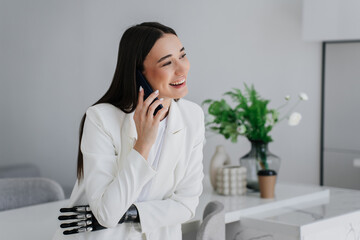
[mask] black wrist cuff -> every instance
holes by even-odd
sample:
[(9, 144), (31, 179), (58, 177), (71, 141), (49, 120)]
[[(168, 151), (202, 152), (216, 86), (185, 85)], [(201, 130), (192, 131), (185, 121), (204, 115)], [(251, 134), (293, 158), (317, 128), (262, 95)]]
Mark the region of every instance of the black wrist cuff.
[(138, 211), (135, 205), (133, 204), (132, 204), (120, 220), (119, 223), (124, 223), (132, 222), (139, 223), (140, 221)]

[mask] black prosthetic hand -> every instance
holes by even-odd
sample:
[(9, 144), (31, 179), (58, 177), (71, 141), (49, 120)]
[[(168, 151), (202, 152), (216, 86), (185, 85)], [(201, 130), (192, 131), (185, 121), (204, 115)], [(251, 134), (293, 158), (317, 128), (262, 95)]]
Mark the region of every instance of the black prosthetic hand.
[[(66, 229), (73, 228), (70, 230), (66, 230), (62, 233), (65, 235), (80, 233), (84, 232), (88, 232), (100, 230), (105, 228), (97, 221), (90, 208), (88, 204), (83, 206), (75, 206), (71, 208), (61, 208), (59, 212), (66, 213), (75, 213), (71, 215), (61, 215), (57, 218), (62, 221), (75, 220), (72, 222), (63, 223), (59, 226), (62, 228), (68, 228)], [(139, 217), (138, 211), (135, 205), (132, 204), (126, 212), (122, 217), (119, 222), (119, 224), (123, 223), (134, 222), (140, 222)]]

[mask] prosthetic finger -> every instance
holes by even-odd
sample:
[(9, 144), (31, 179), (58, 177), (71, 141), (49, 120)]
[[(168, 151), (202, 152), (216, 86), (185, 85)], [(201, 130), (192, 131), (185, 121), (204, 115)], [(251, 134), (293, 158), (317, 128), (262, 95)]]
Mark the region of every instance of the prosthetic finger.
[(80, 212), (84, 213), (85, 212), (90, 212), (91, 210), (89, 205), (85, 205), (81, 206), (77, 206), (70, 208), (62, 208), (61, 207), (60, 212), (76, 212), (74, 213), (78, 212), (80, 213)]
[(60, 220), (64, 220), (79, 219), (83, 220), (90, 219), (92, 216), (92, 214), (88, 213), (86, 214), (82, 214), (66, 215), (61, 215), (57, 218)]
[(75, 233), (89, 232), (93, 230), (93, 228), (91, 227), (83, 227), (79, 228), (70, 230), (67, 230), (63, 232), (64, 235), (77, 234)]
[(92, 225), (92, 221), (91, 220), (87, 220), (85, 221), (81, 221), (68, 223), (64, 223), (59, 226), (62, 228), (66, 228), (79, 226), (81, 227), (88, 226)]

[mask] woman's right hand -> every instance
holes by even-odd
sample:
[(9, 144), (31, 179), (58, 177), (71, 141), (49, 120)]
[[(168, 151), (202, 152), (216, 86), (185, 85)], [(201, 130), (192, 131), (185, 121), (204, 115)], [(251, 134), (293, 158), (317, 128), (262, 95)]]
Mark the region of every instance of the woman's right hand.
[(137, 140), (133, 148), (140, 153), (145, 159), (147, 159), (152, 146), (155, 142), (157, 135), (159, 124), (161, 120), (166, 114), (168, 110), (167, 108), (163, 108), (157, 112), (155, 116), (153, 115), (156, 108), (162, 103), (162, 99), (157, 100), (153, 103), (154, 99), (159, 95), (158, 91), (154, 91), (148, 98), (144, 100), (144, 91), (142, 88), (139, 92), (138, 100), (138, 104), (135, 110), (134, 115), (134, 119), (136, 127), (137, 133)]

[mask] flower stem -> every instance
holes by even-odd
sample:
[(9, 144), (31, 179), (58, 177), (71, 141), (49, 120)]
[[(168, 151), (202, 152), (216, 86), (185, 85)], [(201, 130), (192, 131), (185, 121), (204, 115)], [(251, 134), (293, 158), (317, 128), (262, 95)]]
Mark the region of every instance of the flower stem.
[(288, 106), (289, 100), (286, 101), (286, 102), (277, 108), (276, 109), (277, 111), (281, 109), (282, 108), (284, 108), (287, 104)]
[(294, 106), (281, 118), (280, 118), (278, 122), (280, 122), (285, 119), (288, 118), (291, 113), (296, 107), (300, 102), (302, 100), (299, 99), (296, 103), (295, 105), (294, 103)]

